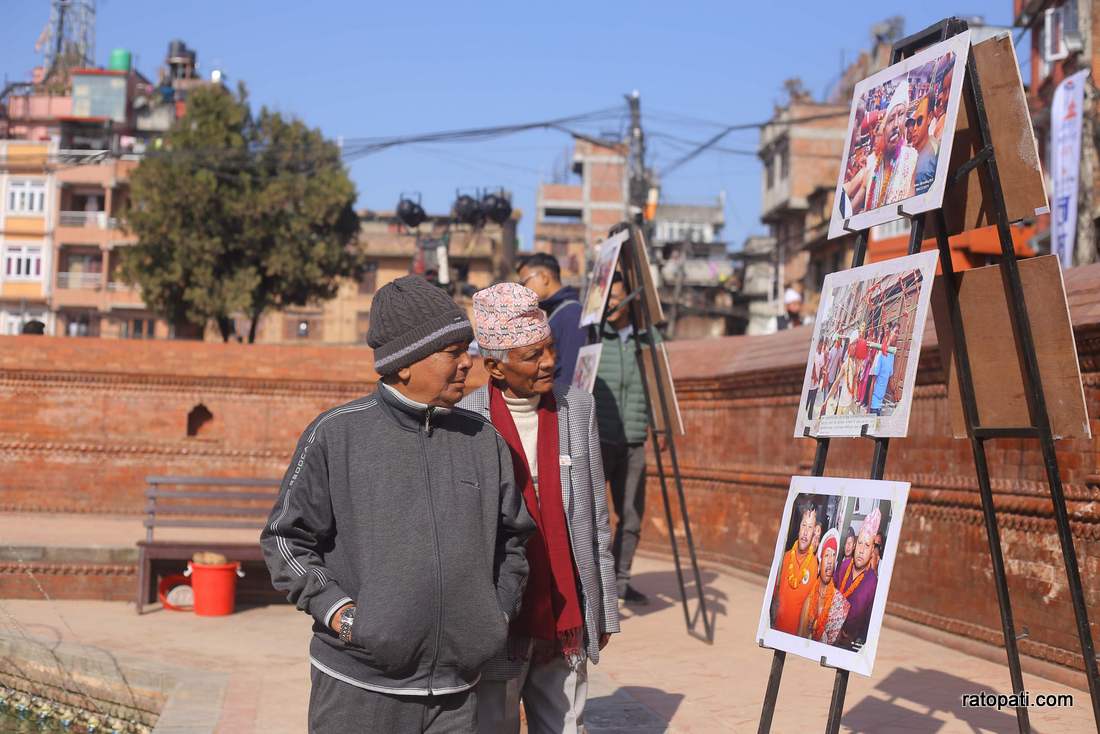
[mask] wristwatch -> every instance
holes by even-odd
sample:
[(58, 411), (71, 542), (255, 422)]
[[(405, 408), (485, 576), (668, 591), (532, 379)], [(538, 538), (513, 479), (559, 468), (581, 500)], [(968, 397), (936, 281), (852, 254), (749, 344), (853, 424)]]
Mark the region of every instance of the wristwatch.
[(356, 606), (351, 606), (340, 612), (339, 639), (346, 644), (351, 644), (352, 640), (352, 628), (354, 621), (356, 610)]

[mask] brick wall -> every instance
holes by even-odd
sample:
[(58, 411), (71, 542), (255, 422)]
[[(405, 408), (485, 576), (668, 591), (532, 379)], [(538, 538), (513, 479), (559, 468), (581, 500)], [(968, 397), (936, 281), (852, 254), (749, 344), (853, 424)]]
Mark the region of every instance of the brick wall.
[[(6, 472), (0, 483), (0, 509), (125, 513), (141, 512), (144, 476), (151, 474), (250, 476), (281, 476), (301, 430), (320, 412), (368, 393), (376, 379), (368, 347), (242, 345), (195, 342), (110, 340), (20, 336), (0, 338), (0, 450), (4, 452)], [(201, 404), (213, 415), (194, 436), (188, 437), (188, 414)]]
[[(673, 343), (669, 349), (688, 435), (677, 443), (693, 533), (701, 555), (764, 574), (769, 567), (790, 475), (811, 473), (815, 441), (791, 438), (811, 331), (808, 327), (761, 337), (731, 337), (716, 341)], [(887, 609), (900, 617), (1000, 645), (1000, 622), (969, 441), (950, 439), (949, 413), (934, 329), (930, 324), (925, 337), (908, 438), (891, 440), (885, 479), (910, 481), (912, 485)], [(1031, 636), (1019, 644), (1024, 653), (1054, 662), (1081, 667), (1075, 628), (1041, 457), (1033, 441), (1000, 440), (987, 443), (1003, 546), (1018, 630), (1028, 627)], [(1058, 456), (1094, 630), (1100, 618), (1100, 412), (1100, 265), (1070, 270), (1066, 276), (1094, 439), (1059, 441)], [(865, 439), (833, 439), (825, 473), (832, 476), (868, 477), (873, 443)], [(667, 552), (668, 535), (655, 468), (651, 460), (644, 545)]]

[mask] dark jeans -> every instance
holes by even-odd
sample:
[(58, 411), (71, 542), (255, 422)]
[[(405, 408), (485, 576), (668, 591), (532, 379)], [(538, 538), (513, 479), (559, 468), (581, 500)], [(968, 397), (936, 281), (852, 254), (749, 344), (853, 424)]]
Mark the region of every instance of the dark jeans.
[(311, 667), (311, 687), (308, 718), (310, 734), (347, 734), (351, 732), (392, 732), (396, 734), (473, 734), (477, 731), (476, 698), (473, 690), (438, 696), (410, 696), (385, 694), (353, 686)]
[(818, 392), (818, 388), (813, 388), (808, 391), (807, 416), (807, 421), (813, 421), (813, 409), (816, 401), (816, 397)]
[(639, 541), (645, 506), (645, 477), (646, 459), (644, 443), (620, 445), (600, 443), (605, 476), (610, 483), (613, 506), (618, 519), (613, 539), (612, 552), (615, 560), (618, 591), (620, 597), (624, 594), (630, 579), (632, 562)]

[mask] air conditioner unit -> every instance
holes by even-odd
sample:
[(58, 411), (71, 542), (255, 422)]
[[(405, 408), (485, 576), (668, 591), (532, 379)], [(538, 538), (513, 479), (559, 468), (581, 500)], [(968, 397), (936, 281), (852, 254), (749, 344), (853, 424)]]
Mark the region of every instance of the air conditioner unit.
[(1081, 34), (1079, 25), (1078, 0), (1068, 0), (1065, 4), (1058, 8), (1061, 12), (1061, 34), (1064, 47), (1068, 53), (1080, 53), (1084, 47), (1083, 38)]

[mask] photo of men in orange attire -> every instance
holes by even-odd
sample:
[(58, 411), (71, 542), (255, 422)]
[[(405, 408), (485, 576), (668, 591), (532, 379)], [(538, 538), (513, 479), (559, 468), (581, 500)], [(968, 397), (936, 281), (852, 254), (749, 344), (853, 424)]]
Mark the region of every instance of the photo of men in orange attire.
[(801, 612), (813, 581), (818, 576), (818, 563), (811, 547), (818, 526), (816, 505), (805, 499), (799, 506), (797, 514), (801, 519), (797, 538), (783, 558), (781, 569), (776, 581), (775, 592), (772, 598), (771, 625), (773, 629), (794, 635), (798, 633)]
[(909, 487), (908, 483), (847, 478), (794, 476), (785, 502), (757, 627), (757, 640), (762, 646), (818, 661), (827, 657), (828, 665), (869, 676), (873, 668)]

